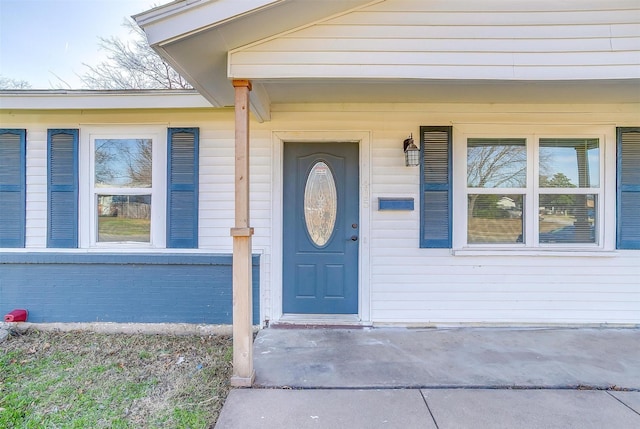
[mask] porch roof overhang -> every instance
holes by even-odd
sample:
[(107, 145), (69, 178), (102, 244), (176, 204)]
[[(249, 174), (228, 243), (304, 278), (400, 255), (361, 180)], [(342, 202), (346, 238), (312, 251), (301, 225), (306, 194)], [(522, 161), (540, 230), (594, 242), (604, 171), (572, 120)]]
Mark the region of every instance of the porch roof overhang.
[(352, 65), (351, 74), (323, 74), (312, 64), (294, 71), (286, 68), (266, 68), (260, 65), (246, 66), (235, 62), (238, 52), (291, 31), (302, 29), (320, 21), (330, 19), (363, 7), (381, 3), (383, 0), (181, 0), (134, 16), (135, 20), (146, 32), (150, 45), (180, 73), (215, 107), (234, 106), (233, 79), (251, 79), (253, 89), (250, 98), (250, 108), (259, 121), (270, 121), (272, 103), (422, 103), (427, 102), (474, 103), (638, 103), (640, 99), (640, 75), (634, 68), (630, 74), (600, 76), (597, 71), (584, 73), (574, 78), (568, 74), (546, 77), (510, 75), (511, 67), (508, 63), (496, 75), (475, 77), (467, 75), (461, 76), (397, 75), (391, 66), (389, 75), (370, 75), (364, 66)]
[[(289, 0), (180, 0), (134, 16), (135, 22), (145, 30), (150, 46), (184, 77), (215, 107), (233, 106), (235, 94), (227, 72), (227, 56), (229, 51), (253, 42), (371, 2), (371, 0), (345, 0), (335, 1)], [(269, 120), (271, 99), (264, 87), (258, 82), (252, 82), (251, 111), (261, 120)]]

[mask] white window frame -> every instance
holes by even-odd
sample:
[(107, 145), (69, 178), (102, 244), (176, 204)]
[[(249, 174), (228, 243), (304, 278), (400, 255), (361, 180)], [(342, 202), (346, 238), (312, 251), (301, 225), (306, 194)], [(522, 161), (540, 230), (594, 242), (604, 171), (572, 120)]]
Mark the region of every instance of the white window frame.
[[(498, 255), (507, 254), (550, 254), (555, 252), (576, 254), (582, 252), (610, 252), (615, 250), (615, 126), (589, 125), (565, 125), (497, 124), (462, 124), (454, 126), (453, 134), (453, 254), (468, 255), (494, 253)], [(597, 194), (596, 243), (539, 243), (538, 204), (539, 193), (552, 193), (561, 191), (539, 188), (538, 161), (538, 141), (545, 138), (595, 138), (599, 140), (600, 152), (599, 185), (598, 189), (591, 188), (575, 189), (573, 193)], [(471, 138), (519, 138), (527, 140), (527, 185), (523, 193), (521, 188), (477, 188), (467, 187), (467, 141)], [(493, 244), (467, 244), (467, 214), (468, 208), (467, 197), (469, 193), (476, 194), (523, 194), (525, 206), (523, 228), (525, 243)]]
[[(128, 125), (124, 126), (115, 125), (99, 127), (83, 127), (79, 152), (80, 169), (79, 210), (79, 247), (91, 249), (162, 249), (166, 247), (166, 223), (167, 137), (166, 127), (143, 125), (136, 126)], [(96, 188), (94, 159), (95, 153), (95, 141), (101, 139), (152, 139), (152, 186), (144, 190), (151, 194), (151, 214), (150, 243), (112, 242), (97, 242), (97, 194), (108, 194), (116, 189), (110, 188)], [(118, 188), (117, 193), (123, 193)], [(138, 191), (131, 194), (139, 194)]]

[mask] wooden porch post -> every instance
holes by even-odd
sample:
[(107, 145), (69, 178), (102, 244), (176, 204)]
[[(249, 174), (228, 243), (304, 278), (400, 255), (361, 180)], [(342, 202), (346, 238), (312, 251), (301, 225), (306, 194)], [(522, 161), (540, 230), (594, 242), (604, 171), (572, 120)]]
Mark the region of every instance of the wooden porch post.
[(238, 387), (250, 387), (254, 381), (253, 356), (252, 295), (252, 245), (251, 238), (254, 229), (250, 227), (249, 204), (249, 191), (250, 187), (249, 172), (249, 95), (251, 89), (251, 82), (247, 80), (234, 80), (233, 84), (235, 91), (235, 227), (230, 230), (233, 238), (233, 373), (230, 385)]

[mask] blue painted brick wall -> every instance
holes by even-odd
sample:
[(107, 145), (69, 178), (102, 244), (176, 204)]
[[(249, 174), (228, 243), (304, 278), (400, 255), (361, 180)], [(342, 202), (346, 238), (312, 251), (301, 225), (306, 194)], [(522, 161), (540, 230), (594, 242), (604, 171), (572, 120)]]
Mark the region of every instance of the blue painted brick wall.
[[(25, 308), (30, 312), (28, 321), (37, 323), (50, 322), (90, 322), (187, 323), (232, 324), (232, 255), (208, 254), (138, 254), (0, 253), (0, 317), (16, 308)], [(259, 323), (259, 255), (253, 255), (253, 316), (255, 325)]]

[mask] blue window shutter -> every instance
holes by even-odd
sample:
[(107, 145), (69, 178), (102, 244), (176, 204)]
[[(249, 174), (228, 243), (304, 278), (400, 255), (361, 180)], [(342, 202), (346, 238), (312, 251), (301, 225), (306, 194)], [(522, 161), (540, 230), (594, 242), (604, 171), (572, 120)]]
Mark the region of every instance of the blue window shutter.
[(75, 129), (49, 129), (48, 134), (48, 168), (47, 172), (48, 184), (48, 213), (47, 236), (47, 248), (77, 248), (78, 244), (78, 139), (79, 131)]
[(199, 128), (169, 128), (168, 133), (168, 160), (167, 203), (167, 248), (198, 248), (198, 185), (199, 177), (198, 168)]
[(617, 163), (617, 249), (640, 249), (640, 133), (640, 127), (617, 129), (617, 146), (618, 150)]
[(420, 148), (421, 152), (421, 235), (420, 246), (424, 248), (451, 248), (452, 215), (452, 164), (451, 160), (452, 154), (452, 126), (421, 126), (420, 130), (421, 142)]
[(21, 248), (25, 246), (26, 200), (26, 129), (0, 129), (0, 247), (11, 248)]

